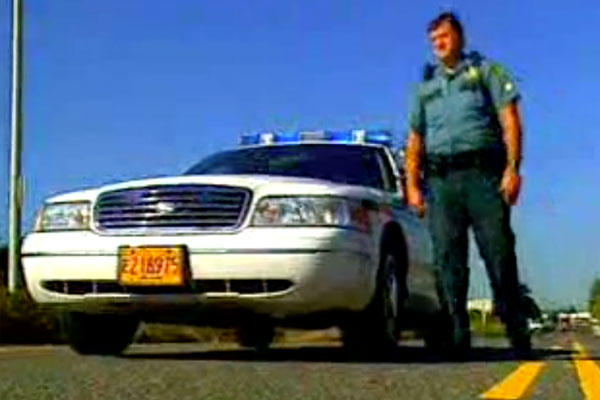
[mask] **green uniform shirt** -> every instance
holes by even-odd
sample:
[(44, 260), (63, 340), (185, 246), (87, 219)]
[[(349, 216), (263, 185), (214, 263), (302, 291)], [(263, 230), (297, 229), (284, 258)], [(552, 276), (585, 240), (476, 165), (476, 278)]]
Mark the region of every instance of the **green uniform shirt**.
[(502, 145), (502, 132), (499, 125), (498, 112), (507, 105), (519, 99), (519, 93), (513, 79), (503, 67), (496, 63), (483, 59), (478, 63), (473, 63), (473, 56), (465, 56), (453, 72), (447, 72), (442, 65), (435, 66), (431, 78), (420, 83), (414, 99), (409, 119), (411, 130), (425, 137), (426, 152), (430, 154), (443, 155), (454, 155), (464, 152), (479, 150)]

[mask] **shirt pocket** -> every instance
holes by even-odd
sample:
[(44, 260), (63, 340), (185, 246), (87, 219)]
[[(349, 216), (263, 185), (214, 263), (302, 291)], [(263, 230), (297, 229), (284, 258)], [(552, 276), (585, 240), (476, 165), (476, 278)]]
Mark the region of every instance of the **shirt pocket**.
[(436, 132), (441, 129), (444, 122), (444, 115), (445, 111), (444, 107), (444, 103), (441, 96), (432, 99), (427, 103), (425, 105), (425, 119), (428, 131), (430, 132)]
[(443, 122), (443, 92), (441, 83), (437, 80), (432, 80), (423, 84), (420, 91), (421, 104), (423, 105), (427, 133), (428, 135), (432, 132), (438, 131)]
[(467, 114), (484, 112), (486, 105), (486, 101), (484, 97), (482, 88), (479, 87), (479, 83), (465, 83), (460, 84), (455, 95), (456, 105), (457, 109), (462, 111)]

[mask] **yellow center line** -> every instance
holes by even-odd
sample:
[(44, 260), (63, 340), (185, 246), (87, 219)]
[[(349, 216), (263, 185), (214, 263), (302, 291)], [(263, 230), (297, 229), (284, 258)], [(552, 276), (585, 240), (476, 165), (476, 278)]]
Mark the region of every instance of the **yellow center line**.
[(600, 400), (600, 368), (594, 361), (589, 359), (589, 356), (584, 346), (578, 342), (574, 342), (573, 347), (577, 354), (573, 356), (575, 365), (579, 379), (580, 386), (586, 400)]
[(522, 399), (530, 394), (530, 389), (532, 389), (537, 378), (546, 364), (542, 362), (527, 362), (522, 364), (514, 371), (502, 381), (484, 393), (480, 395), (480, 399), (491, 400), (513, 400)]

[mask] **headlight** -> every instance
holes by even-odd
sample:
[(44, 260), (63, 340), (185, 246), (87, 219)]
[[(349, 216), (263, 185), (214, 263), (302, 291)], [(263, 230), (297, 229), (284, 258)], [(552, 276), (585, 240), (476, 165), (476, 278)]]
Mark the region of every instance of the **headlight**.
[(252, 224), (256, 226), (334, 226), (354, 228), (362, 230), (368, 229), (368, 215), (366, 209), (362, 207), (360, 201), (338, 197), (267, 197), (260, 200), (253, 215)]
[(89, 229), (90, 221), (90, 203), (86, 202), (75, 202), (73, 203), (65, 203), (49, 204), (45, 206), (37, 218), (35, 230), (38, 232), (76, 230), (85, 230)]

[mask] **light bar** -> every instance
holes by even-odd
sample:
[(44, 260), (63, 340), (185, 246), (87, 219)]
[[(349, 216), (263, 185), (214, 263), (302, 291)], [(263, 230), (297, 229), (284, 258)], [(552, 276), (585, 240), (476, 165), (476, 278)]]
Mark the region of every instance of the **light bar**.
[(391, 147), (393, 143), (393, 137), (391, 132), (383, 130), (359, 130), (337, 131), (321, 131), (310, 131), (288, 132), (277, 133), (269, 132), (242, 135), (240, 139), (240, 145), (245, 146), (279, 144), (294, 143), (317, 142), (327, 142), (345, 144), (354, 144), (359, 143), (376, 144)]

